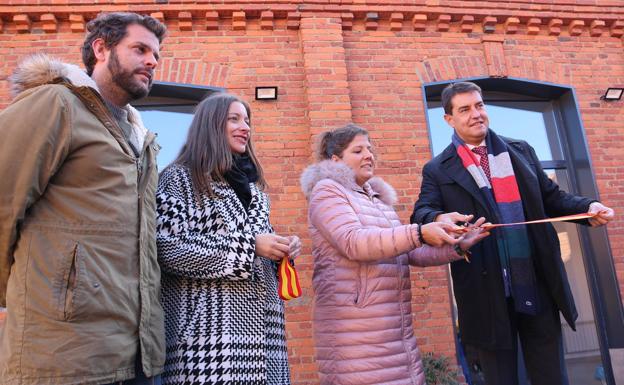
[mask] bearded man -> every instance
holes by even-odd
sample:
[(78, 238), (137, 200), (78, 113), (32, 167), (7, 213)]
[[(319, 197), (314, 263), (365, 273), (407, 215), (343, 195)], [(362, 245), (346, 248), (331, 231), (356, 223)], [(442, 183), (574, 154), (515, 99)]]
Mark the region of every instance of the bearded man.
[(157, 384), (165, 362), (163, 312), (159, 301), (160, 273), (156, 257), (155, 232), (155, 190), (157, 182), (156, 157), (158, 146), (143, 125), (139, 113), (127, 103), (148, 95), (158, 61), (160, 46), (166, 32), (165, 26), (154, 18), (130, 13), (112, 13), (98, 16), (87, 25), (88, 33), (81, 50), (86, 71), (39, 54), (28, 58), (15, 71), (11, 77), (14, 100), (0, 115), (0, 199), (0, 306), (7, 306), (7, 317), (0, 335), (0, 384)]

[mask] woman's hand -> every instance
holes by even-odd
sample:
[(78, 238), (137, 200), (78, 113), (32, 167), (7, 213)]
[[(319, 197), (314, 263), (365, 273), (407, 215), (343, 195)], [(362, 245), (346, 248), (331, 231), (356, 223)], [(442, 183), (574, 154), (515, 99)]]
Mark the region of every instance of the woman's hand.
[(464, 230), (464, 228), (445, 222), (432, 222), (427, 224), (421, 225), (419, 230), (426, 244), (437, 247), (445, 245), (445, 244), (454, 245), (459, 242), (459, 237)]
[(289, 238), (280, 236), (272, 233), (256, 234), (255, 241), (255, 254), (274, 261), (280, 261), (285, 257), (289, 255), (290, 251), (291, 240)]
[(473, 245), (477, 243), (484, 238), (491, 234), (481, 226), (484, 225), (489, 225), (490, 223), (485, 223), (485, 218), (481, 217), (473, 224), (469, 225), (466, 229), (467, 230), (463, 236), (459, 238), (458, 246), (464, 251), (468, 251)]
[(300, 240), (298, 236), (293, 235), (286, 237), (290, 240), (289, 247), (289, 258), (294, 260), (294, 259), (300, 255), (302, 245)]

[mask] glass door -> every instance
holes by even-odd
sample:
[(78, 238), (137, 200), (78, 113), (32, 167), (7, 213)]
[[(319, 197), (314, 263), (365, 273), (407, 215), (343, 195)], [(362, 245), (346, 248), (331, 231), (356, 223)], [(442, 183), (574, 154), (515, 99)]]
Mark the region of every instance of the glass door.
[[(566, 363), (571, 385), (594, 384), (599, 385), (602, 367), (601, 355), (589, 288), (586, 277), (587, 275), (584, 263), (578, 225), (571, 223), (559, 222), (554, 224), (561, 246), (561, 254), (570, 283), (579, 316), (576, 322), (576, 332), (571, 329), (562, 317), (561, 319)], [(568, 173), (564, 170), (549, 169), (544, 171), (563, 189), (569, 191)]]

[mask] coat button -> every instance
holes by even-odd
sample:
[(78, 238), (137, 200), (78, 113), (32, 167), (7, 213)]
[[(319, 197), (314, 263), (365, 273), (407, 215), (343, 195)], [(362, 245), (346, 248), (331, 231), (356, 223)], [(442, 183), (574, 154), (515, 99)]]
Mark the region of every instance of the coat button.
[(484, 270), (480, 273), (484, 276), (487, 276), (488, 274), (489, 273), (485, 270)]

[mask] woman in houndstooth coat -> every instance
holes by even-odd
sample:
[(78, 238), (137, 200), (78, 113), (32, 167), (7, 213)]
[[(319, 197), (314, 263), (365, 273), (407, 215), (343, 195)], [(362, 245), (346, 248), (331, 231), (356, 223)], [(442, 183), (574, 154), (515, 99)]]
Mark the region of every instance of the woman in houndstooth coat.
[(158, 215), (157, 240), (159, 259), (163, 272), (162, 297), (165, 314), (166, 344), (165, 384), (234, 384), (239, 385), (290, 384), (284, 325), (284, 307), (277, 290), (276, 262), (287, 256), (296, 257), (302, 247), (298, 237), (275, 235), (269, 221), (270, 200), (262, 190), (265, 185), (261, 167), (254, 153), (249, 123), (250, 109), (245, 102), (232, 95), (218, 94), (205, 99), (198, 107), (191, 125), (186, 143), (175, 161), (161, 173), (157, 194)]

